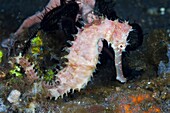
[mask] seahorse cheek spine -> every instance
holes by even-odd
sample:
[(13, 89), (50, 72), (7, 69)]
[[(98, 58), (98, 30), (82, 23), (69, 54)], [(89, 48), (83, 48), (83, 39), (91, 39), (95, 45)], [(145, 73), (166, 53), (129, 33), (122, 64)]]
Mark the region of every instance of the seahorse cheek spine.
[(115, 52), (115, 62), (117, 74), (117, 79), (121, 82), (126, 82), (126, 78), (123, 76), (121, 60), (122, 52), (126, 46), (127, 45), (126, 40), (128, 35), (131, 30), (132, 32), (132, 27), (128, 25), (128, 23), (127, 22), (123, 23), (118, 22), (118, 20), (113, 21), (106, 19), (104, 20), (100, 20), (100, 22), (92, 24), (91, 26), (85, 27), (83, 31), (79, 32), (76, 36), (75, 40), (73, 43), (72, 47), (68, 48), (70, 49), (70, 53), (66, 56), (64, 57), (68, 59), (68, 61), (67, 66), (62, 70), (57, 73), (56, 75), (60, 82), (59, 85), (48, 89), (49, 92), (51, 97), (55, 97), (56, 100), (59, 96), (63, 97), (63, 95), (68, 93), (72, 88), (73, 92), (75, 90), (79, 90), (85, 86), (90, 79), (95, 69), (98, 62), (98, 57), (100, 53), (100, 51), (98, 51), (98, 44), (101, 39), (107, 40), (109, 44), (110, 43), (113, 48)]

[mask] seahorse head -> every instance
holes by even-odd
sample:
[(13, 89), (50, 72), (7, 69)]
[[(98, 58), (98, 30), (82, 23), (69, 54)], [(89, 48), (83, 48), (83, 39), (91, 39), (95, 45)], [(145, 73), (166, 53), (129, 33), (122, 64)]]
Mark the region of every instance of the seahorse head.
[(119, 22), (118, 20), (112, 21), (109, 20), (110, 26), (113, 26), (108, 28), (110, 29), (107, 30), (106, 37), (109, 37), (106, 39), (109, 39), (109, 44), (110, 42), (112, 47), (115, 51), (116, 50), (124, 51), (127, 45), (128, 45), (127, 41), (127, 37), (128, 37), (130, 31), (132, 31), (132, 26), (129, 25), (128, 22)]

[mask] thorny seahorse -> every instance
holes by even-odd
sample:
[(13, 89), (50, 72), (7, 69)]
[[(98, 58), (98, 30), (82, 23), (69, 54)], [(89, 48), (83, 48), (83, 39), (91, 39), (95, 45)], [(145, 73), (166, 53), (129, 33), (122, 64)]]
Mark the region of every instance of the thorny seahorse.
[[(116, 71), (117, 75), (116, 79), (120, 81), (121, 82), (126, 82), (126, 78), (123, 75), (121, 58), (122, 56), (122, 51), (124, 51), (126, 47), (126, 45), (128, 45), (127, 41), (127, 37), (128, 37), (130, 31), (132, 31), (132, 27), (126, 22), (121, 23), (117, 20), (99, 19), (100, 20), (96, 20), (92, 23), (85, 26), (83, 30), (79, 30), (78, 34), (75, 36), (75, 40), (72, 42), (72, 46), (69, 48), (69, 54), (65, 56), (64, 57), (68, 59), (68, 61), (66, 67), (61, 70), (55, 75), (57, 79), (53, 82), (58, 84), (56, 86), (56, 84), (51, 86), (45, 85), (45, 86), (48, 92), (49, 90), (50, 97), (55, 97), (56, 100), (59, 96), (63, 97), (63, 95), (68, 93), (72, 88), (73, 92), (75, 90), (79, 90), (79, 91), (85, 86), (86, 86), (96, 68), (96, 64), (98, 63), (98, 58), (102, 47), (101, 40), (105, 39), (111, 46), (114, 49), (115, 53), (115, 59)], [(35, 75), (31, 78), (35, 78), (36, 74), (31, 65), (30, 65), (27, 70), (27, 67), (25, 67), (26, 74), (30, 74), (29, 78), (31, 75)], [(19, 56), (21, 57), (16, 57), (15, 56), (16, 60), (15, 62), (20, 64), (24, 62), (19, 59), (23, 60), (23, 58), (24, 57)], [(30, 64), (27, 59), (24, 64)]]
[(121, 82), (126, 82), (126, 78), (123, 76), (121, 60), (122, 52), (125, 48), (127, 44), (127, 38), (130, 31), (132, 31), (132, 27), (128, 25), (127, 21), (123, 23), (118, 22), (118, 20), (113, 21), (106, 19), (102, 20), (100, 20), (95, 22), (90, 26), (85, 26), (84, 30), (79, 32), (76, 36), (74, 41), (72, 47), (68, 48), (71, 52), (66, 56), (64, 57), (68, 59), (68, 61), (67, 66), (64, 68), (56, 75), (59, 80), (60, 84), (56, 87), (53, 87), (47, 90), (50, 92), (51, 96), (56, 98), (56, 100), (59, 96), (63, 96), (65, 93), (70, 92), (71, 89), (75, 90), (76, 89), (80, 91), (81, 88), (85, 86), (91, 77), (93, 73), (96, 68), (96, 64), (98, 63), (98, 57), (100, 53), (100, 51), (98, 51), (98, 45), (100, 41), (100, 40), (105, 39), (111, 46), (114, 49), (115, 53), (115, 62), (117, 75), (116, 79), (120, 81)]

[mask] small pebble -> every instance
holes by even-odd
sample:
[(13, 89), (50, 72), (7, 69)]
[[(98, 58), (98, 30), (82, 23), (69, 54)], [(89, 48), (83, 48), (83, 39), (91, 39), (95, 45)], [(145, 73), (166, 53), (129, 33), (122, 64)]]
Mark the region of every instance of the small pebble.
[(118, 92), (122, 90), (121, 89), (120, 87), (116, 87), (116, 91)]
[(21, 94), (18, 90), (12, 90), (7, 99), (10, 103), (17, 103), (19, 100), (19, 98)]
[(3, 101), (0, 97), (0, 113), (4, 113), (7, 112), (7, 108), (6, 105), (4, 105)]

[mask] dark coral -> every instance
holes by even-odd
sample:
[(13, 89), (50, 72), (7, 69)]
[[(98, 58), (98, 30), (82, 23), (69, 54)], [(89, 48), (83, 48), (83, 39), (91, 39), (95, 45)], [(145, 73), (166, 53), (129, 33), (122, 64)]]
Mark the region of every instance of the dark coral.
[(62, 30), (66, 33), (72, 34), (76, 33), (75, 22), (77, 15), (79, 11), (79, 7), (77, 3), (72, 1), (68, 3), (55, 8), (48, 12), (49, 13), (44, 14), (44, 16), (41, 23), (40, 22), (41, 30), (42, 28), (45, 32), (57, 30)]

